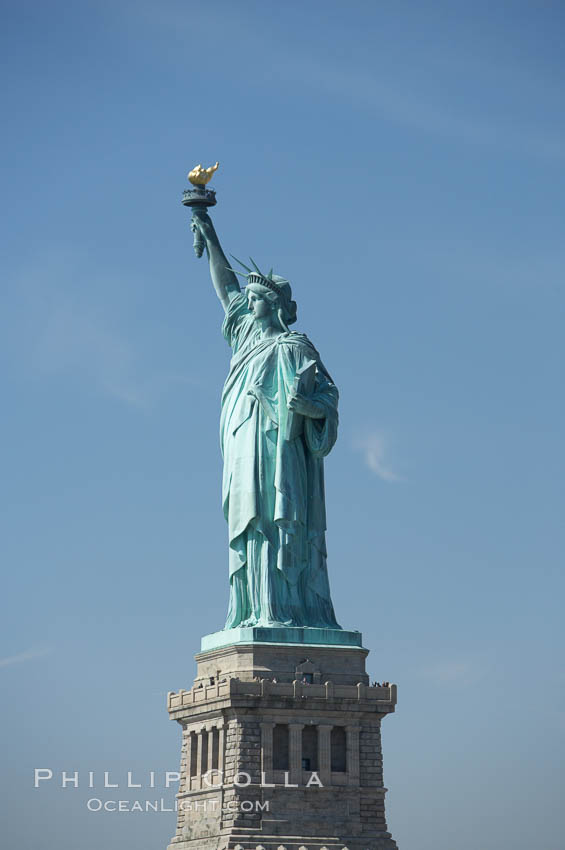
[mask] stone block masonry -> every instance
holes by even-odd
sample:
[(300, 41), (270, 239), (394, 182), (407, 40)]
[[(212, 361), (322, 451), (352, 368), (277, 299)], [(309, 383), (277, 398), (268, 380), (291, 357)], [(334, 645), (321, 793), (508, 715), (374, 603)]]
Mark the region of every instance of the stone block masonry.
[(323, 850), (397, 850), (386, 823), (381, 741), (381, 720), (396, 709), (396, 685), (370, 686), (364, 669), (367, 652), (363, 648), (241, 645), (199, 654), (197, 675), (192, 689), (168, 694), (168, 714), (182, 726), (181, 759), (177, 829), (168, 850)]

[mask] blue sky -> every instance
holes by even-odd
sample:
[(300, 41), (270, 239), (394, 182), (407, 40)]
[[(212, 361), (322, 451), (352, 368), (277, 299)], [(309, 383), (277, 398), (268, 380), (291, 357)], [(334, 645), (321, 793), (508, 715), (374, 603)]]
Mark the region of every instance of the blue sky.
[(7, 845), (61, 850), (165, 846), (174, 831), (173, 814), (89, 814), (87, 789), (33, 788), (33, 767), (71, 770), (162, 772), (178, 767), (179, 735), (165, 712), (165, 692), (190, 687), (200, 636), (223, 625), (227, 601), (226, 531), (220, 507), (219, 396), (229, 357), (205, 263), (195, 259), (181, 194), (190, 167), (220, 159), (214, 220), (225, 248), (290, 278), (299, 308), (298, 325), (314, 341), (341, 391), (341, 436), (326, 464), (330, 579), (339, 622), (363, 632), (372, 677), (399, 683), (399, 710), (383, 724), (389, 825), (402, 850), (562, 850), (563, 639), (562, 616), (564, 167), (563, 6), (557, 2), (239, 2), (23, 2), (4, 5), (3, 298), (0, 351), (3, 367), (3, 503), (2, 716), (6, 738), (2, 791)]

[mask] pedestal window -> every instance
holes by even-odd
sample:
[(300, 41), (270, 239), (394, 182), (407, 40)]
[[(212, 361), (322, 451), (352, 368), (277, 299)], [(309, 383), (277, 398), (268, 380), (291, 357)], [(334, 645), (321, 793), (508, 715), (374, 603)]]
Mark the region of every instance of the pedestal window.
[(331, 772), (341, 772), (345, 773), (347, 768), (347, 739), (345, 727), (341, 726), (335, 726), (331, 731)]
[(289, 729), (287, 724), (275, 724), (273, 731), (273, 770), (288, 771), (290, 767), (289, 758)]
[(199, 774), (202, 775), (206, 773), (208, 769), (208, 732), (204, 730), (200, 733), (201, 749), (201, 761)]
[(217, 771), (219, 767), (219, 729), (215, 728), (213, 731), (212, 742), (211, 767), (212, 770)]
[(191, 733), (189, 737), (190, 745), (189, 749), (190, 755), (189, 773), (189, 777), (193, 777), (197, 775), (197, 756), (198, 738), (195, 733)]
[(306, 771), (318, 771), (318, 731), (316, 726), (312, 725), (306, 725), (302, 731), (302, 769)]

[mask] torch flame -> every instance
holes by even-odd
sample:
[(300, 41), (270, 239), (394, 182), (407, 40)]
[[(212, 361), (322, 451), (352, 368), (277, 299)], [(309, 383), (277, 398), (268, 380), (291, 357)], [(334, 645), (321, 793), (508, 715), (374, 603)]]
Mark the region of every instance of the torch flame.
[(201, 164), (199, 164), (192, 169), (188, 174), (188, 178), (191, 183), (196, 186), (204, 186), (208, 183), (219, 166), (219, 162), (216, 162), (215, 165), (208, 167), (210, 168), (203, 169)]

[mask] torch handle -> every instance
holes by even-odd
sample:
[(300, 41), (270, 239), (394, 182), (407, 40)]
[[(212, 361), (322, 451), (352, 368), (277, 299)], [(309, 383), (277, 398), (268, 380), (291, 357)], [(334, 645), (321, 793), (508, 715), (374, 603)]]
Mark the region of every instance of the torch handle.
[(204, 252), (205, 244), (201, 234), (199, 230), (195, 228), (194, 233), (193, 246), (195, 254), (197, 258), (201, 258)]
[[(201, 258), (204, 252), (205, 246), (205, 241), (199, 228), (195, 227), (193, 230), (194, 237), (193, 238), (193, 246), (196, 257)], [(208, 211), (206, 206), (195, 206), (193, 208), (193, 220), (197, 220), (200, 216), (199, 214), (204, 214)]]

